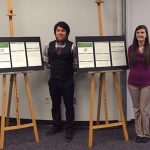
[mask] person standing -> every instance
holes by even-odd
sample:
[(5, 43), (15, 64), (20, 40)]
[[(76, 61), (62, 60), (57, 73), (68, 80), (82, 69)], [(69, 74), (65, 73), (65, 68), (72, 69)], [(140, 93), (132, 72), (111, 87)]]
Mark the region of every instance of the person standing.
[(149, 124), (150, 118), (150, 69), (150, 47), (148, 31), (146, 26), (144, 25), (138, 25), (135, 30), (133, 42), (131, 46), (129, 46), (128, 51), (129, 66), (130, 70), (128, 80), (128, 86), (132, 101), (133, 105), (133, 109), (135, 117), (135, 120), (136, 142), (140, 142), (147, 143), (150, 139), (150, 122)]
[(75, 56), (75, 48), (74, 44), (70, 41), (69, 42), (68, 37), (70, 32), (70, 28), (69, 26), (66, 22), (62, 21), (59, 21), (61, 22), (56, 23), (54, 27), (54, 32), (56, 39), (56, 40), (50, 42), (48, 47), (46, 48), (47, 52), (44, 52), (45, 56), (45, 60), (49, 62), (50, 68), (50, 78), (48, 83), (49, 87), (49, 90), (52, 102), (52, 112), (53, 124), (53, 128), (46, 133), (50, 135), (60, 132), (61, 130), (62, 132), (61, 113), (61, 99), (63, 98), (66, 111), (65, 113), (66, 117), (65, 132), (65, 137), (67, 142), (71, 141), (73, 138), (73, 126), (75, 115), (73, 103), (74, 91), (74, 77), (73, 79), (74, 71), (74, 63), (76, 59)]

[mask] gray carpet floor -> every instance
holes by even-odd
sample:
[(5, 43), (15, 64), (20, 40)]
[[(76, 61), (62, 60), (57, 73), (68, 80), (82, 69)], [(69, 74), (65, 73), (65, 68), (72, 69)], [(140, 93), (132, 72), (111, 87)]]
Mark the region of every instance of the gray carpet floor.
[[(55, 135), (51, 136), (47, 136), (46, 133), (50, 126), (38, 126), (38, 131), (40, 139), (40, 143), (36, 144), (33, 134), (33, 129), (31, 128), (17, 130), (9, 131), (5, 132), (5, 138), (4, 149), (7, 150), (88, 150), (88, 136), (89, 130), (88, 132), (88, 127), (80, 128), (75, 128), (75, 134), (73, 140), (70, 142), (65, 142), (64, 135), (64, 131)], [(134, 125), (130, 125), (129, 127), (128, 125), (128, 131), (130, 140), (129, 142), (125, 142), (122, 128), (116, 128), (102, 129), (94, 130), (94, 133), (93, 146), (92, 150), (150, 150), (150, 141), (147, 143), (137, 143), (135, 142), (135, 138)]]

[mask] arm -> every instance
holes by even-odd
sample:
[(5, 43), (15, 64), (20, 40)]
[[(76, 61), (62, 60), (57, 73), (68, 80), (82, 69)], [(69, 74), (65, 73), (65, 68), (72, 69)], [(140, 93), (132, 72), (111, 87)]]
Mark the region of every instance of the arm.
[(73, 44), (71, 49), (73, 57), (73, 62), (74, 72), (77, 72), (77, 51), (75, 45)]
[(47, 45), (45, 45), (43, 49), (43, 57), (44, 65), (47, 69), (48, 68), (50, 67), (49, 63), (48, 50), (49, 46)]
[(131, 67), (130, 64), (130, 60), (131, 56), (130, 58), (131, 52), (131, 46), (129, 46), (128, 51), (128, 59), (129, 69)]

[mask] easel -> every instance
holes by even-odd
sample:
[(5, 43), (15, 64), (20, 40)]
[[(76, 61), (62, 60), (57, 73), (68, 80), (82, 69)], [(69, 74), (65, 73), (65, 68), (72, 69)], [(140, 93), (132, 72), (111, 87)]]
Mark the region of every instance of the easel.
[[(107, 101), (106, 84), (106, 80), (105, 82), (106, 76), (106, 71), (102, 71), (104, 72), (100, 72), (99, 83), (99, 94), (98, 99), (97, 116), (97, 120), (96, 125), (93, 125), (93, 121), (94, 103), (94, 95), (95, 77), (95, 72), (89, 72), (91, 75), (91, 79), (90, 96), (90, 116), (89, 133), (89, 148), (92, 148), (93, 142), (93, 130), (95, 129), (106, 128), (118, 126), (122, 126), (123, 128), (124, 135), (125, 139), (125, 141), (129, 141), (128, 134), (126, 127), (126, 124), (123, 111), (122, 103), (120, 93), (120, 89), (118, 80), (117, 75), (117, 71), (107, 71), (113, 73), (113, 78), (114, 82), (115, 92), (119, 109), (121, 118), (121, 121), (114, 123), (109, 123), (108, 116)], [(99, 35), (102, 36), (103, 36), (102, 19), (101, 10), (101, 6), (102, 0), (97, 0), (98, 13), (99, 29)], [(105, 120), (105, 124), (101, 125), (99, 123), (100, 116), (101, 98), (101, 97), (103, 93), (104, 101), (104, 106)]]
[[(39, 143), (39, 139), (36, 122), (35, 120), (34, 111), (33, 107), (31, 94), (30, 91), (30, 87), (28, 78), (27, 73), (24, 73), (24, 77), (26, 88), (27, 95), (28, 99), (29, 105), (32, 121), (32, 123), (25, 124), (21, 124), (20, 121), (19, 103), (18, 93), (17, 82), (17, 74), (11, 74), (10, 77), (10, 82), (9, 91), (8, 102), (7, 113), (6, 124), (5, 121), (6, 103), (6, 74), (3, 74), (2, 91), (2, 107), (1, 122), (0, 139), (0, 149), (3, 149), (4, 147), (4, 135), (5, 131), (20, 129), (24, 128), (33, 127), (35, 140), (36, 140), (36, 143)], [(9, 126), (9, 120), (10, 114), (11, 102), (13, 87), (14, 85), (15, 101), (16, 109), (16, 113), (17, 125), (11, 126)], [(13, 37), (14, 37), (13, 24), (13, 17), (14, 15), (12, 7), (12, 1), (10, 0), (8, 0), (8, 12), (9, 20), (10, 36)]]

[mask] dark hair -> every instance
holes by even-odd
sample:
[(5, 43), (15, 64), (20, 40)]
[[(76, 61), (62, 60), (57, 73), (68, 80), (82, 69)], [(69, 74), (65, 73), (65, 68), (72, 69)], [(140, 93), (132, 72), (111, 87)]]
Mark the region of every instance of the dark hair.
[(130, 56), (130, 62), (131, 66), (134, 66), (135, 68), (136, 64), (136, 52), (138, 48), (139, 47), (137, 38), (136, 37), (136, 32), (141, 29), (144, 29), (146, 33), (145, 43), (144, 48), (144, 61), (146, 65), (149, 65), (150, 63), (150, 48), (149, 39), (148, 30), (146, 26), (144, 25), (140, 25), (136, 27), (134, 34), (133, 44), (132, 44)]
[(64, 29), (66, 30), (67, 36), (68, 37), (70, 32), (70, 28), (68, 24), (66, 22), (62, 21), (61, 21), (57, 23), (56, 23), (54, 27), (54, 34), (56, 34), (56, 30), (58, 26), (59, 26)]

